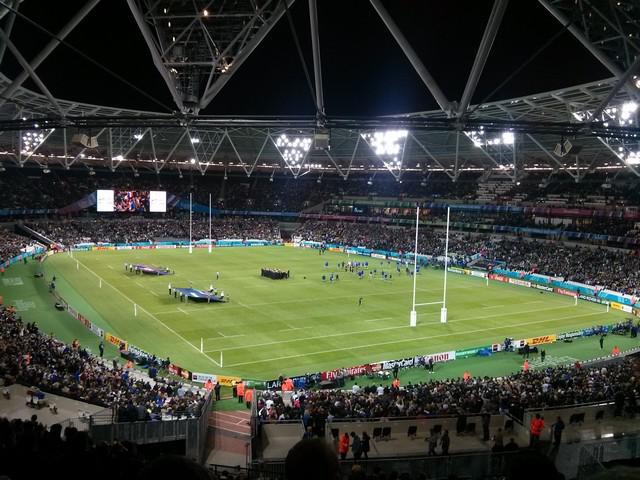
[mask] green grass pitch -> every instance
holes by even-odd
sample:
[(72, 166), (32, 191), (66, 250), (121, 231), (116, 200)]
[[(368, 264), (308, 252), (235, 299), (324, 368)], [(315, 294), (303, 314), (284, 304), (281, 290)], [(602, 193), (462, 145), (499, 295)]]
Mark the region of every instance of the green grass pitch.
[[(53, 255), (42, 265), (47, 279), (56, 274), (58, 291), (80, 312), (104, 329), (150, 352), (165, 357), (190, 370), (265, 379), (399, 358), (419, 354), (434, 353), (493, 343), (507, 336), (521, 338), (567, 331), (596, 324), (613, 322), (625, 317), (621, 312), (606, 313), (604, 306), (581, 301), (576, 307), (572, 298), (494, 282), (486, 286), (484, 279), (449, 274), (447, 300), (449, 319), (447, 325), (439, 322), (440, 305), (418, 307), (418, 324), (416, 328), (408, 327), (411, 305), (412, 277), (395, 272), (395, 263), (380, 265), (380, 260), (351, 256), (352, 260), (369, 261), (370, 267), (392, 271), (393, 280), (358, 278), (337, 268), (338, 262), (349, 261), (346, 254), (328, 252), (321, 256), (314, 250), (285, 247), (217, 248), (210, 255), (206, 249), (156, 250), (99, 251)], [(186, 303), (178, 301), (168, 294), (168, 283), (175, 287), (208, 288), (212, 283), (230, 298), (226, 304)], [(427, 269), (417, 276), (417, 304), (442, 300), (443, 271)], [(167, 266), (176, 271), (175, 275), (160, 277), (130, 274), (124, 271), (124, 262)], [(273, 267), (292, 271), (289, 280), (270, 280), (260, 276), (260, 267)], [(322, 282), (321, 275), (339, 272), (340, 281)], [(134, 302), (138, 307), (134, 317)]]

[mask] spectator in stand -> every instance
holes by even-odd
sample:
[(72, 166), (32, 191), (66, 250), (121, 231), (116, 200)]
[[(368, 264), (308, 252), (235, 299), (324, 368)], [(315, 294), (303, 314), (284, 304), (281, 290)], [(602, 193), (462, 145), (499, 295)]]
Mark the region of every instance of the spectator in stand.
[(530, 444), (529, 446), (534, 448), (538, 445), (541, 435), (544, 430), (544, 419), (539, 415), (541, 414), (536, 413), (534, 418), (530, 421)]
[(0, 264), (5, 262), (29, 250), (38, 244), (23, 236), (17, 235), (6, 230), (0, 228)]
[[(450, 234), (449, 249), (452, 265), (465, 265), (473, 259), (482, 259), (490, 265), (498, 263), (504, 268), (525, 273), (536, 273), (609, 289), (632, 295), (640, 295), (640, 256), (630, 251), (616, 251), (586, 246), (566, 246), (559, 242), (502, 238), (478, 234), (464, 234), (455, 232)], [(405, 252), (414, 250), (415, 229), (394, 225), (307, 221), (294, 232), (304, 240), (366, 247), (374, 249)], [(444, 255), (445, 241), (442, 230), (421, 229), (418, 238), (418, 252), (436, 257)], [(441, 262), (431, 263), (436, 266), (441, 266)]]
[(119, 421), (134, 421), (156, 419), (177, 415), (192, 417), (198, 416), (205, 401), (205, 394), (198, 389), (193, 390), (179, 382), (162, 378), (152, 381), (138, 373), (132, 374), (111, 365), (80, 347), (72, 348), (51, 336), (42, 334), (35, 324), (24, 324), (14, 312), (0, 307), (0, 376), (6, 385), (17, 383), (29, 386), (37, 386), (42, 390), (93, 404), (112, 408)]
[(625, 399), (636, 394), (639, 388), (637, 377), (634, 373), (635, 364), (633, 359), (626, 359), (612, 364), (606, 368), (549, 367), (498, 378), (481, 378), (432, 380), (395, 389), (384, 388), (381, 392), (376, 385), (363, 387), (356, 393), (350, 390), (298, 390), (292, 393), (300, 400), (300, 406), (286, 404), (279, 392), (263, 392), (257, 400), (257, 407), (263, 421), (275, 421), (279, 418), (288, 419), (302, 419), (305, 410), (316, 425), (329, 418), (335, 419), (346, 418), (422, 417), (433, 415), (477, 415), (483, 411), (494, 414), (505, 410), (521, 418), (525, 408), (536, 408), (583, 403), (610, 401), (615, 398)]
[[(122, 218), (101, 218), (89, 220), (76, 220), (61, 222), (33, 222), (29, 224), (31, 228), (52, 240), (66, 246), (82, 243), (117, 243), (150, 242), (162, 239), (182, 239), (189, 238), (189, 217), (169, 219), (149, 219), (138, 216)], [(281, 240), (278, 224), (271, 220), (246, 217), (229, 217), (214, 220), (212, 227), (216, 239), (236, 239), (240, 240), (255, 239), (273, 241)], [(208, 219), (196, 217), (193, 222), (192, 235), (194, 240), (206, 239), (209, 235), (209, 228)]]

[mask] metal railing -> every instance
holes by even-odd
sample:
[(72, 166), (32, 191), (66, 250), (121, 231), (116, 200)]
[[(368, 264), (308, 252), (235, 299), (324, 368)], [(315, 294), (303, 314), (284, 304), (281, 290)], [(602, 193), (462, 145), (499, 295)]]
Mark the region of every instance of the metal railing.
[(117, 422), (111, 409), (106, 409), (90, 417), (89, 428), (91, 435), (96, 443), (102, 441), (109, 442), (126, 440), (139, 444), (159, 443), (180, 440), (185, 440), (185, 455), (199, 462), (203, 461), (204, 452), (206, 444), (208, 423), (208, 414), (211, 408), (212, 397), (210, 394), (202, 406), (199, 417), (190, 417), (174, 415), (175, 419), (129, 422)]
[[(482, 453), (460, 454), (441, 456), (411, 456), (399, 458), (373, 458), (357, 462), (366, 474), (378, 469), (387, 474), (393, 471), (399, 475), (406, 474), (413, 478), (417, 478), (419, 474), (424, 474), (427, 478), (442, 479), (455, 477), (459, 479), (472, 478), (493, 478), (501, 476), (516, 468), (521, 452), (503, 452), (499, 453), (481, 452)], [(259, 478), (267, 480), (278, 480), (285, 477), (285, 465), (283, 461), (277, 462), (253, 462), (250, 468), (238, 473), (242, 473), (249, 479)], [(353, 460), (340, 461), (340, 467), (343, 478), (348, 478), (354, 464)], [(537, 455), (543, 457), (542, 453), (527, 450), (527, 455)], [(214, 471), (215, 466), (210, 464), (209, 468)]]

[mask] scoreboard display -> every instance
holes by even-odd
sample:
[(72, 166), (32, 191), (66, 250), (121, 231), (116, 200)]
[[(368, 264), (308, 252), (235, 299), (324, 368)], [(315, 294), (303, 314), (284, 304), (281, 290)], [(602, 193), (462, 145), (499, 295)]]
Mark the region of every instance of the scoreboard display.
[(166, 192), (162, 191), (102, 190), (97, 190), (97, 212), (127, 212), (129, 213), (156, 212), (166, 213)]

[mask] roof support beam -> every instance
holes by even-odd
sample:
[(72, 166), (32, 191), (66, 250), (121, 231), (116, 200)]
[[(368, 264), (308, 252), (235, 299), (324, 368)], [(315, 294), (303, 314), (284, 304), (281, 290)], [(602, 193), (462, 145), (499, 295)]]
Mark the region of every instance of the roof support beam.
[[(479, 146), (478, 149), (490, 160), (508, 177), (512, 179), (515, 177), (515, 168), (512, 174), (509, 174), (506, 170), (507, 167), (499, 162), (488, 152), (484, 146)], [(475, 144), (469, 135), (465, 134), (465, 136), (475, 147)], [(515, 141), (514, 144), (515, 146)]]
[(350, 160), (350, 161), (344, 176), (343, 177), (346, 182), (351, 171), (351, 170), (361, 139), (361, 135), (359, 134), (356, 141)]
[(295, 0), (283, 0), (276, 8), (271, 16), (265, 22), (258, 33), (255, 34), (240, 53), (235, 58), (233, 63), (223, 75), (219, 76), (217, 80), (212, 84), (208, 86), (200, 101), (199, 108), (204, 109), (213, 100), (235, 73), (258, 46), (285, 13), (287, 9), (291, 7)]
[[(599, 61), (614, 75), (619, 79), (624, 75), (621, 69), (613, 62), (585, 36), (585, 34), (561, 12), (556, 8), (550, 4), (549, 0), (538, 0), (541, 5), (545, 8), (563, 25), (569, 25), (568, 29), (577, 40)], [(625, 82), (628, 92), (636, 98), (640, 98), (640, 94), (631, 82)]]
[[(74, 16), (58, 33), (56, 37), (51, 40), (38, 54), (29, 64), (30, 68), (35, 71), (38, 67), (68, 35), (88, 14), (101, 0), (89, 0)], [(29, 76), (28, 72), (23, 70), (1, 94), (0, 106), (5, 104), (7, 99), (11, 98)]]
[(628, 70), (618, 80), (610, 92), (607, 96), (601, 103), (591, 116), (588, 121), (588, 126), (596, 120), (611, 101), (620, 90), (632, 77), (640, 68), (640, 54), (635, 60)]
[[(9, 13), (9, 17), (6, 23), (5, 28), (6, 37), (10, 37), (15, 20), (16, 15), (16, 11), (18, 7), (21, 0), (14, 0), (12, 6), (13, 10), (9, 10), (8, 8), (0, 6), (0, 19)], [(1, 66), (6, 48), (6, 43), (0, 43), (0, 64)]]
[(309, 0), (309, 8), (311, 31), (313, 58), (314, 70), (315, 88), (316, 104), (319, 111), (316, 113), (318, 123), (320, 126), (324, 124), (324, 120), (325, 114), (322, 79), (321, 58), (319, 32), (318, 24), (317, 5), (316, 0)]
[(419, 58), (398, 26), (384, 7), (381, 0), (370, 0), (372, 5), (385, 24), (421, 79), (433, 96), (443, 112), (450, 116), (453, 112), (453, 107), (440, 88), (434, 78)]
[[(186, 128), (180, 136), (162, 162), (162, 163), (159, 169), (160, 170), (164, 167), (167, 162), (171, 159), (179, 145), (181, 144), (185, 136), (187, 135), (188, 131)], [(189, 143), (193, 146), (193, 143), (190, 141)]]
[(579, 176), (574, 174), (566, 168), (564, 164), (558, 160), (555, 156), (536, 139), (532, 135), (528, 133), (525, 135), (541, 150), (546, 154), (546, 156), (559, 166), (559, 167), (577, 181), (579, 180)]
[(455, 174), (451, 174), (443, 164), (427, 149), (425, 145), (421, 142), (411, 133), (409, 135), (413, 140), (424, 152), (429, 158), (442, 168), (444, 172), (451, 180), (455, 180)]
[(182, 113), (186, 113), (183, 99), (177, 88), (174, 79), (165, 67), (156, 47), (149, 25), (146, 22), (142, 13), (136, 4), (135, 0), (127, 0), (130, 9), (147, 45), (152, 57), (153, 62), (168, 88), (176, 105)]
[(486, 26), (485, 31), (476, 55), (472, 69), (469, 75), (461, 101), (457, 113), (458, 117), (463, 116), (467, 109), (474, 93), (483, 70), (507, 7), (509, 0), (495, 0), (492, 11)]
[(324, 151), (327, 156), (331, 161), (335, 167), (339, 175), (343, 177), (344, 178), (346, 178), (346, 175), (330, 153), (327, 149), (322, 150)]
[(65, 113), (58, 102), (51, 93), (23, 56), (11, 40), (9, 39), (7, 34), (0, 28), (0, 35), (1, 43), (7, 47), (24, 70), (32, 79), (37, 86), (47, 98), (54, 108), (59, 112), (62, 117), (64, 117)]
[(640, 177), (640, 172), (635, 166), (620, 158), (618, 152), (615, 151), (603, 138), (599, 137), (598, 138), (614, 156), (616, 158), (623, 162), (626, 167), (633, 172), (636, 176)]

